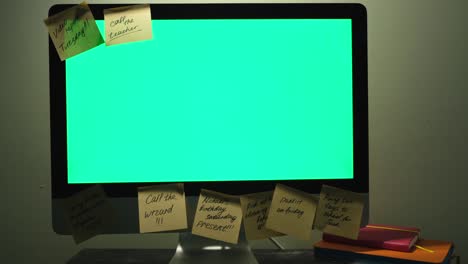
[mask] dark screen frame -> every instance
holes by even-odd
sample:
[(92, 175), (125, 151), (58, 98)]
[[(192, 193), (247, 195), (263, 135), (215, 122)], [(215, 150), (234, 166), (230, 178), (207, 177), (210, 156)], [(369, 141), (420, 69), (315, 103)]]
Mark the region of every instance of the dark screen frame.
[[(246, 181), (200, 182), (185, 182), (185, 189), (186, 195), (198, 195), (201, 188), (232, 194), (242, 194), (273, 190), (277, 182), (311, 193), (319, 193), (322, 183), (362, 193), (369, 193), (368, 111), (367, 18), (366, 8), (360, 4), (309, 4), (150, 4), (152, 20), (165, 19), (264, 19), (339, 18), (352, 19), (353, 116), (354, 152), (354, 179), (320, 180)], [(65, 198), (94, 184), (68, 184), (67, 167), (66, 103), (65, 74), (65, 61), (61, 61), (50, 38), (49, 39), (50, 114), (51, 144), (51, 176), (52, 198)], [(163, 183), (105, 183), (101, 184), (108, 196), (113, 197), (137, 197), (137, 187), (169, 183)], [(125, 6), (125, 4), (91, 4), (89, 6), (96, 20), (103, 20), (103, 9)], [(73, 6), (69, 4), (53, 5), (49, 10), (49, 16), (55, 14)]]

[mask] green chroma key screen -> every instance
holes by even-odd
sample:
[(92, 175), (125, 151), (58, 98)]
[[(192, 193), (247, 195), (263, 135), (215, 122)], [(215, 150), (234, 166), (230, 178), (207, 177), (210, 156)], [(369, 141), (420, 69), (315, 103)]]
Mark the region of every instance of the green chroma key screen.
[[(179, 182), (202, 181), (234, 181), (316, 179), (353, 179), (352, 40), (351, 19), (204, 19), (198, 20), (153, 20), (153, 39), (111, 46), (102, 45), (66, 60), (66, 96), (68, 183)], [(104, 21), (97, 21), (99, 27), (104, 36)]]

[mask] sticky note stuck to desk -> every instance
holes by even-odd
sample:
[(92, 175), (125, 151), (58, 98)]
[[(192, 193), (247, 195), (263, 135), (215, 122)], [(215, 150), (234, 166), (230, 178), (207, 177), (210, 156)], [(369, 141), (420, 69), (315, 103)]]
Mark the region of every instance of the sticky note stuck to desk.
[(138, 41), (152, 39), (152, 32), (151, 9), (149, 4), (143, 4), (141, 5), (136, 5), (113, 8), (104, 10), (105, 30), (105, 40), (107, 46), (112, 45)]
[(316, 218), (314, 226), (317, 229), (326, 233), (353, 239), (357, 239), (359, 234), (361, 220), (365, 201), (363, 196), (361, 194), (337, 188), (331, 186), (323, 185), (321, 191), (319, 204), (317, 210)]
[(275, 188), (271, 205), (266, 224), (267, 228), (275, 231), (293, 236), (300, 239), (306, 240), (311, 238), (312, 227), (317, 206), (317, 199), (310, 194), (278, 183)]
[(187, 229), (187, 221), (186, 204), (183, 183), (172, 184), (149, 186), (138, 188), (138, 198), (139, 220), (140, 233), (157, 232), (183, 229)]
[(74, 241), (78, 244), (102, 233), (107, 227), (113, 223), (114, 212), (101, 186), (95, 185), (77, 193), (65, 200), (64, 205), (65, 213), (70, 224)]
[(229, 195), (208, 190), (202, 189), (200, 193), (192, 229), (192, 234), (193, 234), (230, 243), (237, 244), (242, 220), (242, 212), (240, 202), (238, 196)]
[(96, 24), (92, 13), (86, 2), (84, 2), (51, 16), (44, 20), (44, 22), (48, 29), (49, 34), (61, 60), (63, 61), (71, 57), (102, 44), (104, 41)]

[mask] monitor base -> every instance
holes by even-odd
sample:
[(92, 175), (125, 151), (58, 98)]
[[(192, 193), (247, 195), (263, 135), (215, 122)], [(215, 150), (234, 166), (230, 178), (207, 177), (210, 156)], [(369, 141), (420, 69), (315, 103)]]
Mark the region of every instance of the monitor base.
[[(174, 249), (125, 249), (121, 248), (117, 249), (110, 248), (104, 249), (95, 249), (87, 248), (80, 251), (65, 263), (70, 264), (101, 264), (105, 263), (120, 264), (148, 264), (171, 263), (171, 259), (174, 255)], [(296, 263), (319, 264), (335, 264), (352, 263), (347, 261), (343, 260), (315, 259), (314, 251), (310, 249), (295, 250), (263, 249), (256, 249), (254, 254), (260, 264), (275, 264)], [(225, 258), (213, 258), (206, 261), (229, 261), (225, 263), (232, 263), (239, 260), (238, 264), (251, 263), (249, 259), (238, 260), (241, 259), (233, 255), (232, 261)], [(190, 263), (198, 263), (191, 260), (197, 261), (197, 258), (190, 258)], [(220, 262), (207, 262), (204, 264), (210, 264), (214, 263), (218, 264)], [(366, 262), (368, 264), (377, 262)], [(188, 259), (182, 260), (187, 261)]]
[(258, 264), (258, 263), (242, 231), (241, 233), (238, 244), (233, 244), (217, 241), (191, 234), (190, 232), (179, 233), (179, 243), (175, 253), (169, 264), (202, 264), (211, 263), (234, 264), (242, 263), (251, 264)]

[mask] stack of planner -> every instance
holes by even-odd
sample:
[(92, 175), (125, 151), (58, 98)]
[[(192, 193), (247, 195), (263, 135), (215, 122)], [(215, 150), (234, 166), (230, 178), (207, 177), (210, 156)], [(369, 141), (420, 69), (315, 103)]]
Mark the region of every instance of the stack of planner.
[(315, 249), (315, 255), (319, 258), (329, 258), (350, 261), (365, 261), (363, 260), (375, 261), (379, 263), (444, 263), (449, 263), (453, 252), (453, 243), (449, 242), (432, 240), (420, 239), (420, 228), (383, 225), (368, 225), (360, 229), (358, 238), (355, 240), (325, 233), (323, 235), (323, 240), (314, 245)]

